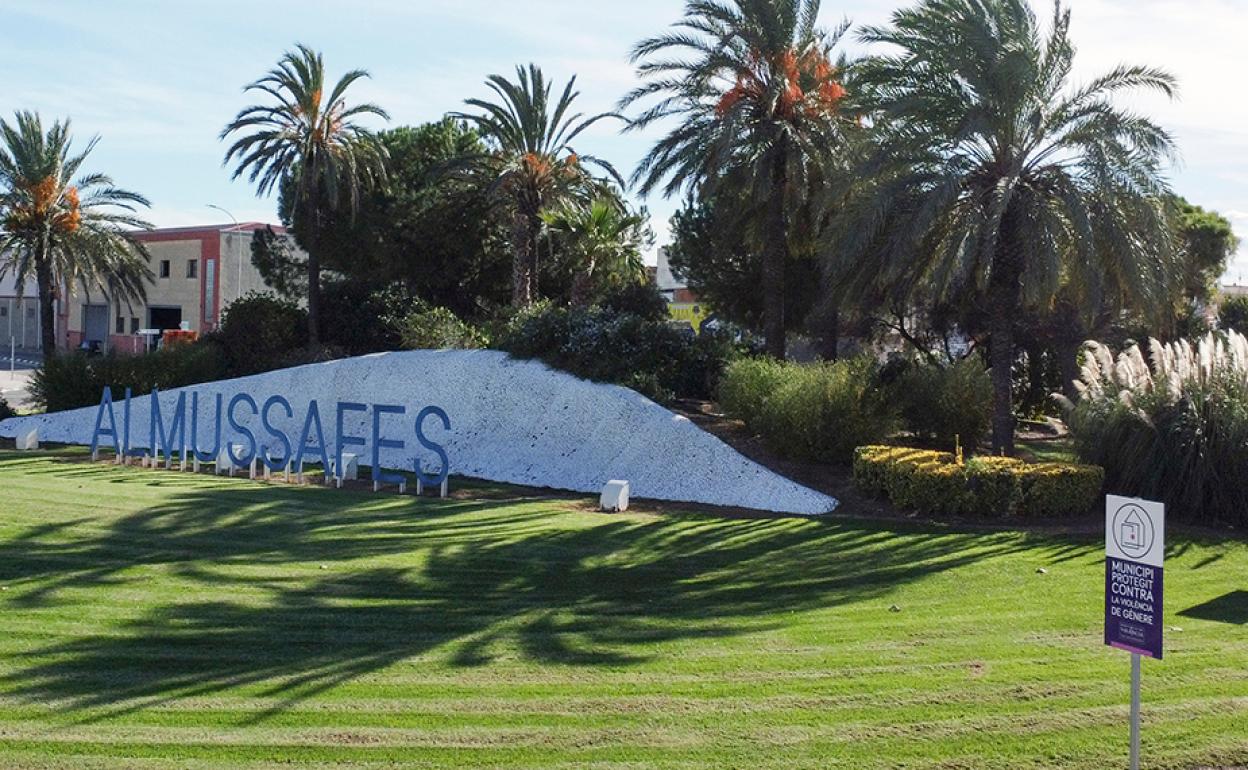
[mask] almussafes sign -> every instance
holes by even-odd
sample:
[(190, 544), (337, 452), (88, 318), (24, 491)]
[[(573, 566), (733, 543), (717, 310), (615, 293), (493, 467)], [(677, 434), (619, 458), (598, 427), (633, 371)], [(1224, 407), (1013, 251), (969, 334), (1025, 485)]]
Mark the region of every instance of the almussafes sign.
[[(102, 438), (110, 439), (118, 456), (158, 456), (162, 451), (167, 459), (174, 453), (197, 458), (201, 462), (214, 462), (223, 449), (236, 466), (247, 467), (256, 458), (272, 471), (291, 466), (300, 467), (307, 457), (322, 464), (323, 469), (342, 468), (345, 449), (371, 447), (371, 467), (374, 482), (400, 484), (402, 477), (384, 471), (379, 457), (382, 449), (404, 449), (407, 440), (397, 437), (398, 423), (408, 412), (402, 404), (368, 404), (337, 400), (332, 409), (335, 430), (332, 446), (326, 442), (320, 408), (316, 398), (309, 401), (301, 419), (302, 428), (297, 437), (276, 426), (275, 411), (286, 421), (296, 417), (290, 401), (281, 395), (271, 395), (261, 404), (249, 392), (234, 393), (226, 405), (222, 393), (216, 393), (207, 432), (213, 437), (207, 448), (199, 447), (201, 411), (198, 392), (192, 389), (188, 406), (187, 390), (180, 391), (171, 411), (162, 411), (159, 392), (155, 390), (147, 397), (150, 412), (147, 448), (132, 449), (131, 434), (132, 396), (128, 387), (122, 402), (120, 422), (110, 388), (104, 387), (91, 437), (92, 456), (97, 453)], [(447, 412), (431, 404), (420, 409), (410, 424), (414, 440), (439, 459), (438, 472), (430, 476), (416, 459), (412, 469), (423, 484), (438, 487), (449, 475), (450, 461), (444, 446), (428, 437), (425, 426), (431, 417), (446, 431), (451, 427)], [(371, 414), (371, 432), (367, 435), (351, 435), (346, 431), (347, 416)], [(222, 444), (223, 421), (228, 423), (233, 439)]]

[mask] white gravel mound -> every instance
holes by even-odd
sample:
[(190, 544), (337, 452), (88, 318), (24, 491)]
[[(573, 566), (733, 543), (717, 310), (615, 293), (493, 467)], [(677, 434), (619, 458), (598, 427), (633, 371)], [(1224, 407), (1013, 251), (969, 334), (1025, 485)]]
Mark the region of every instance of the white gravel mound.
[[(189, 412), (191, 392), (199, 393), (199, 448), (212, 448), (211, 421), (218, 392), (227, 404), (235, 393), (248, 392), (261, 406), (270, 395), (285, 395), (294, 409), (291, 419), (279, 408), (272, 411), (274, 425), (298, 442), (309, 400), (317, 400), (331, 457), (335, 440), (335, 401), (403, 405), (406, 416), (386, 415), (383, 437), (405, 440), (403, 449), (382, 449), (380, 466), (409, 471), (417, 458), (436, 470), (437, 458), (417, 442), (413, 426), (416, 413), (429, 404), (444, 409), (452, 427), (446, 432), (435, 418), (424, 423), (427, 438), (445, 447), (452, 474), (510, 483), (596, 494), (609, 479), (629, 479), (634, 497), (739, 507), (812, 516), (832, 511), (838, 501), (763, 468), (691, 422), (624, 387), (589, 382), (532, 361), (515, 360), (500, 351), (427, 351), (384, 353), (297, 367), (168, 391), (159, 398), (167, 422), (180, 391), (186, 391)], [(0, 437), (13, 437), (35, 427), (41, 441), (90, 445), (98, 408), (90, 407), (50, 414), (19, 417), (0, 422)], [(150, 397), (132, 399), (131, 447), (148, 448)], [(373, 412), (346, 414), (344, 434), (371, 437)], [(259, 418), (240, 408), (241, 422), (263, 436)], [(370, 446), (347, 449), (360, 454), (361, 465), (371, 462)], [(222, 418), (222, 441), (231, 441), (236, 435)], [(123, 419), (121, 400), (115, 405), (118, 423)]]

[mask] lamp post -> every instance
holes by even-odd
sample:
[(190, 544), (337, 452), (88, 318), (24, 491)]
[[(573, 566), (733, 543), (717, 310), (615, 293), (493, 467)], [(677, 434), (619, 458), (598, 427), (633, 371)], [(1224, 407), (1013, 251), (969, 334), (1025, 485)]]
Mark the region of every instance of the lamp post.
[[(216, 204), (206, 204), (207, 207), (223, 212), (230, 218), (234, 226), (238, 226), (238, 221), (230, 211)], [(237, 275), (237, 286), (238, 296), (242, 297), (242, 258), (240, 254)]]

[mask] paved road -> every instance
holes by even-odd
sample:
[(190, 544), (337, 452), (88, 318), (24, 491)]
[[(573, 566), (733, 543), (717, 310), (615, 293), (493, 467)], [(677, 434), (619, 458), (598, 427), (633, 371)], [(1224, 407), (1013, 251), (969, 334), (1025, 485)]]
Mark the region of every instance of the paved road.
[(7, 349), (0, 356), (0, 394), (14, 409), (25, 410), (34, 408), (29, 399), (29, 382), (34, 370), (41, 362), (41, 355), (33, 352), (18, 352), (11, 362)]

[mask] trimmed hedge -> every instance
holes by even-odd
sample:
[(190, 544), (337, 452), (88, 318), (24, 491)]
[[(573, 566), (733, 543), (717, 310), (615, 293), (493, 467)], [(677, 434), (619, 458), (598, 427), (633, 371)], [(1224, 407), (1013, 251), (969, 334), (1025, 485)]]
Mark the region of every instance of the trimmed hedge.
[(888, 498), (896, 507), (936, 514), (995, 516), (1015, 515), (1052, 516), (1087, 512), (1098, 502), (1104, 482), (1104, 470), (1097, 466), (1062, 463), (1026, 463), (1015, 458), (997, 457), (976, 457), (959, 464), (952, 453), (889, 446), (861, 446), (854, 453), (853, 478), (865, 493)]

